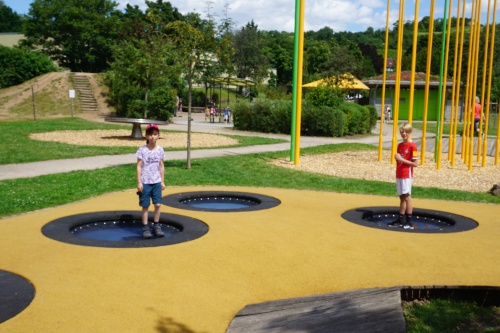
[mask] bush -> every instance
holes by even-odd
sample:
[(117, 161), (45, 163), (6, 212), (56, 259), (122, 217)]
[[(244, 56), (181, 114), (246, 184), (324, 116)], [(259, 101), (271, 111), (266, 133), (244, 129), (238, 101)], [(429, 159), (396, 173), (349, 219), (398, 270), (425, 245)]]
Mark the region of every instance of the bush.
[(235, 104), (232, 108), (232, 112), (234, 127), (240, 130), (255, 131), (253, 127), (253, 114), (252, 110), (251, 105), (248, 101), (244, 101)]
[(0, 88), (3, 88), (23, 83), (28, 80), (46, 73), (57, 71), (57, 68), (49, 57), (42, 53), (24, 50), (17, 48), (11, 48), (0, 45), (0, 67), (2, 70), (0, 73)]
[(324, 85), (320, 85), (313, 89), (310, 89), (305, 95), (305, 100), (310, 104), (317, 107), (325, 107), (323, 106), (332, 107), (337, 107), (343, 103), (343, 94), (344, 94), (343, 90), (334, 88), (330, 86)]
[(116, 108), (116, 116), (128, 118), (144, 118), (144, 113), (147, 109), (147, 119), (163, 120), (167, 121), (172, 117), (175, 104), (176, 104), (176, 95), (174, 90), (170, 87), (163, 84), (159, 85), (148, 91), (148, 97), (146, 102), (144, 89), (136, 85), (132, 84), (127, 80), (122, 79), (113, 71), (108, 71), (105, 80), (110, 89), (110, 102)]
[(339, 107), (346, 116), (347, 117), (346, 122), (344, 129), (346, 135), (350, 135), (370, 133), (373, 127), (375, 126), (377, 118), (375, 109), (375, 115), (366, 107), (354, 103), (344, 102)]
[[(197, 107), (203, 107), (207, 104), (206, 97), (205, 93), (202, 91), (193, 89), (192, 92), (192, 101), (191, 99), (192, 106)], [(188, 104), (187, 91), (186, 93), (186, 96), (187, 97), (183, 98), (184, 104), (186, 107)]]
[(302, 116), (301, 133), (306, 136), (326, 136), (341, 137), (344, 133), (344, 125), (346, 117), (342, 111), (329, 107), (316, 107), (309, 104), (305, 103), (302, 110)]
[[(321, 106), (317, 106), (305, 100), (302, 108), (301, 133), (306, 136), (318, 136), (341, 137), (345, 135), (349, 135), (369, 133), (376, 122), (376, 111), (374, 118), (372, 110), (366, 107), (351, 103), (343, 102), (337, 107)], [(291, 101), (259, 99), (252, 103), (246, 101), (236, 104), (232, 107), (233, 111), (233, 119), (235, 128), (240, 130), (257, 131), (267, 133), (277, 133), (290, 134), (291, 128), (291, 123), (292, 105)]]
[(369, 111), (369, 119), (370, 117), (369, 126), (370, 131), (376, 126), (377, 122), (379, 119), (379, 117), (377, 113), (376, 107), (372, 105), (365, 105), (364, 107), (368, 109)]
[(148, 118), (158, 120), (169, 120), (173, 115), (174, 110), (176, 103), (176, 97), (175, 92), (171, 89), (167, 89), (164, 87), (158, 87), (150, 92), (148, 98)]
[(241, 130), (257, 131), (265, 133), (277, 133), (288, 134), (290, 133), (291, 115), (291, 102), (279, 100), (264, 100), (260, 99), (252, 103), (245, 101), (235, 104), (233, 108), (233, 118), (234, 126)]

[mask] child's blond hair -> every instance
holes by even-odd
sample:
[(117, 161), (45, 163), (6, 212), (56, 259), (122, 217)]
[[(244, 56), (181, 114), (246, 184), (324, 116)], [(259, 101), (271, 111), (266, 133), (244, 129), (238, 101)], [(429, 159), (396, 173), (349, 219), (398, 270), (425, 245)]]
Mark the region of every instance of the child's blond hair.
[(408, 123), (405, 123), (401, 125), (399, 129), (401, 131), (399, 132), (412, 133), (412, 125)]

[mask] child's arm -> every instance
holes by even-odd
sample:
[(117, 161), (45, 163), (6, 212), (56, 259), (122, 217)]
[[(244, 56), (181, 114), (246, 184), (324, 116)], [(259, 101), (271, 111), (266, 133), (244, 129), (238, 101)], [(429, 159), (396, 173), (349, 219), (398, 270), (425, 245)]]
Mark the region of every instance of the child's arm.
[(136, 169), (137, 191), (142, 192), (143, 188), (143, 185), (141, 181), (142, 165), (142, 160), (138, 158), (137, 160)]
[(161, 184), (162, 190), (165, 189), (164, 176), (165, 172), (164, 171), (164, 161), (162, 160), (160, 160), (160, 168), (161, 180)]
[(407, 160), (400, 156), (402, 155), (396, 153), (395, 156), (395, 160), (398, 162), (406, 164), (414, 167), (418, 167), (418, 159), (408, 160)]

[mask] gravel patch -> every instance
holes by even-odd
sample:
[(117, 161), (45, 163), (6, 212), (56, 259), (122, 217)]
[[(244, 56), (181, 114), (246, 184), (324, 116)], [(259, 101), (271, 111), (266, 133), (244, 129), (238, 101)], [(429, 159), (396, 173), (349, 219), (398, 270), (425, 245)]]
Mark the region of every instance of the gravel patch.
[[(31, 134), (29, 137), (34, 140), (58, 142), (76, 145), (93, 146), (126, 146), (139, 147), (145, 144), (145, 140), (131, 139), (129, 130), (97, 130), (75, 131), (69, 130), (67, 131), (62, 131), (38, 133)], [(225, 136), (213, 134), (197, 133), (191, 133), (191, 147), (196, 148), (209, 148), (214, 147), (235, 145), (239, 142), (232, 138)], [(161, 131), (159, 140), (157, 141), (159, 145), (165, 148), (181, 148), (187, 146), (187, 133), (167, 132)]]
[[(300, 157), (300, 163), (295, 165), (287, 159), (275, 159), (270, 164), (291, 169), (328, 175), (337, 177), (381, 181), (395, 183), (395, 164), (391, 164), (390, 151), (384, 149), (382, 161), (378, 162), (378, 151), (354, 151), (316, 155), (305, 155)], [(482, 167), (480, 162), (476, 162), (476, 156), (473, 156), (473, 165), (472, 170), (468, 171), (468, 166), (457, 154), (453, 168), (447, 158), (447, 154), (442, 154), (440, 170), (436, 168), (436, 164), (433, 160), (433, 153), (426, 153), (426, 162), (415, 169), (414, 186), (429, 187), (476, 192), (488, 192), (494, 184), (500, 182), (500, 168), (494, 165), (494, 158), (487, 156), (486, 166)]]

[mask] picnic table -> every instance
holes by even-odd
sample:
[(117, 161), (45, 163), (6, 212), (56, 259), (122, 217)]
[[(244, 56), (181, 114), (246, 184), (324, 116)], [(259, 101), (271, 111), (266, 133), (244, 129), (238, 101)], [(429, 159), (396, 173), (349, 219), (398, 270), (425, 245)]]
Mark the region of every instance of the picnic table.
[(131, 135), (132, 138), (137, 139), (144, 139), (144, 137), (142, 133), (141, 126), (143, 124), (148, 124), (167, 125), (168, 123), (167, 121), (155, 120), (136, 118), (126, 118), (110, 117), (105, 119), (105, 121), (110, 122), (122, 123), (131, 124), (133, 125)]

